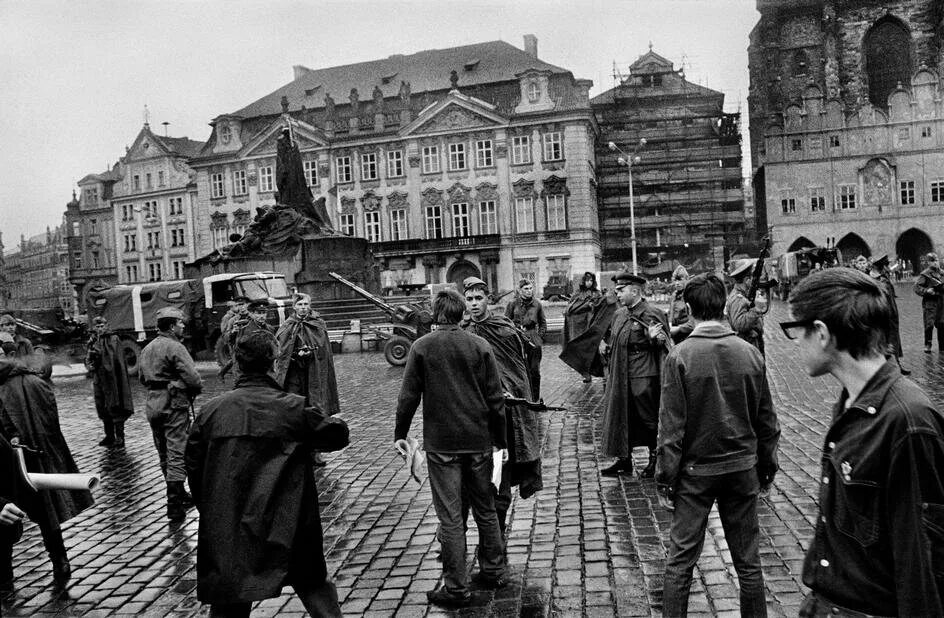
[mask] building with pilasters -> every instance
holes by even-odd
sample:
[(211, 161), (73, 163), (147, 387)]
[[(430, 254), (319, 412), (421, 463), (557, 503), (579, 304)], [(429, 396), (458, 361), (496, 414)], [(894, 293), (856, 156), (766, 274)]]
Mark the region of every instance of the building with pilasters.
[(259, 206), (275, 204), (275, 143), (283, 126), (291, 124), (302, 154), (306, 178), (315, 198), (324, 197), (336, 231), (369, 239), (374, 256), (381, 260), (384, 287), (463, 280), (466, 276), (481, 276), (495, 289), (510, 289), (518, 278), (528, 278), (541, 285), (552, 275), (574, 276), (601, 268), (595, 181), (594, 148), (596, 125), (587, 94), (592, 83), (537, 58), (537, 38), (527, 35), (524, 50), (500, 41), (402, 55), (351, 65), (318, 69), (295, 66), (293, 81), (236, 112), (215, 117), (206, 147), (189, 163), (196, 172), (198, 256), (226, 245), (232, 233), (243, 233)]
[(7, 297), (6, 304), (8, 308), (19, 310), (30, 309), (34, 310), (51, 309), (61, 313), (61, 317), (73, 317), (76, 311), (75, 291), (69, 281), (69, 265), (68, 246), (63, 225), (52, 228), (47, 227), (47, 232), (29, 237), (22, 236), (17, 250), (8, 254), (4, 258)]
[(116, 165), (114, 169), (98, 174), (88, 174), (77, 183), (80, 191), (78, 197), (73, 191), (73, 198), (67, 205), (65, 214), (66, 228), (66, 240), (69, 252), (69, 281), (75, 288), (79, 313), (85, 313), (85, 296), (88, 288), (115, 285), (118, 281), (115, 236), (111, 199), (114, 183), (120, 179)]

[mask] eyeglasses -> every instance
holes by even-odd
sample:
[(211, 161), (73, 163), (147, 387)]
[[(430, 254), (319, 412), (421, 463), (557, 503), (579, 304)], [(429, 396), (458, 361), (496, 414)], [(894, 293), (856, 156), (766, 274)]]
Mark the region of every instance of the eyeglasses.
[(787, 339), (794, 340), (800, 337), (808, 329), (814, 325), (814, 320), (810, 319), (811, 320), (790, 321), (780, 322), (780, 326)]

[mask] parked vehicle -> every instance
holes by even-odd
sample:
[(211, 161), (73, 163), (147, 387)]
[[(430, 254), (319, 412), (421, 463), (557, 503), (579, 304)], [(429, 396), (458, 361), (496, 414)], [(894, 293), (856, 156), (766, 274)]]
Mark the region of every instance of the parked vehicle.
[(842, 265), (842, 258), (840, 250), (836, 248), (812, 247), (782, 254), (777, 261), (777, 278), (779, 282), (779, 298), (786, 299), (789, 295), (790, 291), (797, 283), (814, 270)]
[(551, 275), (548, 279), (546, 284), (543, 289), (542, 299), (554, 302), (568, 299), (572, 293), (572, 283), (570, 279), (561, 275)]

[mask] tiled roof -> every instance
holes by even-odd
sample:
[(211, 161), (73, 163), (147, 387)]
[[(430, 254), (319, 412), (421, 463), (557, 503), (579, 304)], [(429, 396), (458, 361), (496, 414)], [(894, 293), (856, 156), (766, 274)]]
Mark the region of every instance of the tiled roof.
[(152, 133), (153, 139), (160, 141), (169, 151), (188, 157), (196, 156), (204, 146), (204, 142), (192, 140), (186, 137), (171, 137), (159, 136)]
[(547, 70), (553, 73), (570, 73), (565, 69), (549, 64), (506, 42), (492, 41), (445, 49), (421, 51), (410, 55), (394, 55), (384, 59), (314, 70), (301, 68), (302, 73), (298, 78), (236, 112), (239, 117), (249, 118), (279, 114), (282, 110), (281, 98), (287, 96), (290, 111), (297, 111), (303, 106), (310, 110), (324, 107), (325, 93), (330, 94), (338, 106), (347, 104), (350, 90), (356, 87), (361, 101), (370, 101), (375, 86), (379, 87), (385, 98), (398, 96), (401, 81), (409, 83), (413, 94), (450, 88), (450, 74), (454, 69), (458, 75), (460, 88), (482, 84), (515, 80), (515, 75), (529, 69)]
[(592, 98), (590, 102), (592, 106), (606, 105), (613, 103), (617, 92), (624, 98), (637, 98), (642, 99), (650, 97), (681, 96), (724, 97), (724, 93), (687, 81), (681, 76), (670, 73), (663, 75), (662, 86), (646, 86), (629, 83), (625, 83), (604, 92)]

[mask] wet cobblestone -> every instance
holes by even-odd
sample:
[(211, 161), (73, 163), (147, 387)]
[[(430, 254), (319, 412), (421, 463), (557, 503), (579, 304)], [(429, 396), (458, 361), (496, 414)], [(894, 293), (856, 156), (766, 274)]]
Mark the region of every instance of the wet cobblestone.
[[(660, 616), (663, 567), (670, 515), (659, 507), (652, 481), (600, 477), (599, 470), (609, 462), (598, 458), (603, 387), (599, 379), (588, 385), (556, 359), (559, 346), (547, 346), (543, 364), (545, 400), (570, 409), (547, 414), (544, 459), (545, 489), (529, 500), (516, 499), (512, 508), (508, 553), (513, 583), (500, 591), (474, 591), (473, 607), (449, 613), (427, 605), (425, 593), (437, 586), (442, 564), (437, 562), (436, 521), (427, 484), (410, 481), (391, 445), (395, 405), (401, 370), (388, 366), (380, 354), (336, 356), (343, 417), (351, 426), (352, 446), (329, 456), (328, 466), (317, 473), (328, 566), (338, 588), (344, 614), (379, 616), (569, 616)], [(63, 429), (80, 469), (103, 476), (94, 507), (67, 523), (63, 531), (73, 569), (73, 577), (65, 593), (54, 592), (50, 567), (35, 524), (15, 547), (16, 593), (2, 600), (5, 616), (202, 616), (208, 611), (195, 598), (197, 513), (191, 510), (184, 525), (171, 525), (164, 517), (164, 488), (143, 410), (143, 390), (134, 393), (138, 413), (129, 421), (127, 449), (110, 451), (96, 445), (101, 436), (88, 380), (75, 378), (56, 381)], [(779, 472), (772, 492), (760, 505), (761, 555), (771, 616), (794, 616), (806, 591), (800, 581), (802, 561), (815, 522), (819, 455), (831, 405), (840, 390), (830, 378), (809, 379), (798, 365), (796, 351), (775, 323), (786, 318), (784, 305), (776, 302), (767, 321), (768, 367), (772, 392), (782, 428)], [(690, 616), (737, 616), (737, 580), (717, 513), (712, 514), (691, 594)], [(906, 365), (939, 406), (944, 404), (944, 354), (922, 352), (919, 302), (907, 285), (899, 288)], [(305, 610), (288, 588), (283, 596), (256, 604), (253, 616), (303, 616)], [(207, 397), (227, 389), (206, 364)], [(644, 449), (636, 453), (640, 464), (645, 458)], [(474, 525), (468, 540), (475, 545)]]

